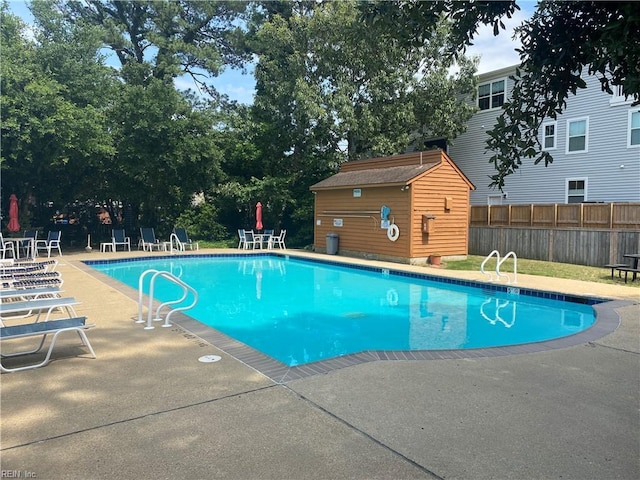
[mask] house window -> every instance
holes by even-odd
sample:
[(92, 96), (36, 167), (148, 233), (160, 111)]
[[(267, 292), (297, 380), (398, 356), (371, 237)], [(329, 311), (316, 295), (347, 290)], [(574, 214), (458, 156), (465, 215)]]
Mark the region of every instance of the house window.
[(487, 110), (501, 107), (505, 103), (506, 79), (501, 80), (478, 85), (478, 107), (482, 110)]
[(543, 131), (543, 135), (542, 144), (543, 150), (552, 150), (556, 148), (556, 131), (557, 129), (556, 122), (552, 122), (550, 123), (546, 123), (542, 125)]
[(613, 94), (610, 99), (610, 105), (619, 105), (627, 103), (631, 103), (633, 101), (633, 97), (625, 95), (623, 85), (613, 85), (611, 86)]
[(567, 120), (567, 146), (566, 151), (567, 153), (586, 152), (588, 143), (588, 118), (581, 119)]
[(586, 192), (587, 180), (583, 178), (584, 179), (568, 179), (566, 187), (567, 189), (566, 202), (570, 204), (573, 203), (583, 203), (586, 199)]
[(487, 205), (502, 205), (503, 203), (503, 199), (504, 195), (502, 194), (492, 194), (487, 196)]
[(629, 111), (629, 124), (628, 143), (628, 147), (636, 147), (640, 146), (640, 110), (635, 111)]

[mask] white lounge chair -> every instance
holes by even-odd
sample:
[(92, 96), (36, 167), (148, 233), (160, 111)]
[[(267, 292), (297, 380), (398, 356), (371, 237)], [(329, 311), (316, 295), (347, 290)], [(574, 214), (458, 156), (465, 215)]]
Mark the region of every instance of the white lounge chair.
[(10, 368), (5, 367), (0, 360), (0, 371), (8, 373), (37, 368), (46, 365), (49, 361), (58, 336), (65, 332), (74, 331), (78, 333), (84, 346), (88, 348), (93, 358), (97, 357), (84, 331), (96, 325), (90, 324), (86, 324), (86, 317), (76, 317), (64, 319), (54, 320), (46, 322), (24, 324), (11, 326), (4, 326), (0, 327), (0, 339), (4, 342), (14, 339), (36, 336), (42, 336), (40, 343), (36, 349), (6, 353), (6, 349), (3, 345), (1, 359), (27, 355), (39, 352), (42, 348), (48, 335), (53, 335), (49, 348), (44, 359), (38, 363), (18, 367)]
[(147, 250), (151, 252), (154, 248), (159, 251), (164, 248), (163, 244), (156, 238), (154, 229), (149, 227), (141, 227), (140, 230), (141, 236), (140, 241), (140, 245), (143, 250)]
[(178, 241), (182, 244), (183, 250), (188, 247), (191, 250), (199, 250), (199, 245), (197, 242), (193, 242), (189, 237), (187, 232), (185, 228), (174, 228), (174, 233), (178, 239)]
[(112, 229), (112, 251), (116, 251), (118, 246), (120, 245), (124, 247), (129, 251), (131, 251), (130, 242), (130, 237), (126, 236), (124, 229)]

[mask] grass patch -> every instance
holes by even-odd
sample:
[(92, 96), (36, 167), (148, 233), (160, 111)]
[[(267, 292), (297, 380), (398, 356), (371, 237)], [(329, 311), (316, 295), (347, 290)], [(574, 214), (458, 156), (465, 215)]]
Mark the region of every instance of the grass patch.
[[(602, 283), (624, 285), (624, 280), (614, 276), (613, 281), (611, 278), (611, 270), (607, 268), (585, 266), (570, 264), (524, 259), (517, 259), (517, 273), (533, 275), (586, 281)], [(467, 259), (463, 260), (454, 260), (446, 262), (445, 269), (452, 270), (479, 271), (481, 263), (483, 262), (485, 257), (469, 255)], [(514, 263), (511, 258), (501, 265), (501, 272), (508, 273), (512, 273)], [(493, 257), (485, 266), (485, 271), (495, 271), (496, 261)], [(629, 280), (626, 285), (629, 286), (640, 288), (640, 281), (632, 282)]]

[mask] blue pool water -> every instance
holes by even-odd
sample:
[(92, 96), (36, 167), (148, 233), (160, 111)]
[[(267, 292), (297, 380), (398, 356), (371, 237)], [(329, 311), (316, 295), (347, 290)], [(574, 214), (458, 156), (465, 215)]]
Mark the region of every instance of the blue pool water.
[[(290, 366), (298, 365), (366, 350), (434, 350), (484, 348), (544, 341), (574, 334), (591, 326), (596, 318), (591, 305), (521, 294), (517, 289), (507, 292), (467, 285), (458, 285), (388, 270), (345, 267), (335, 264), (268, 255), (252, 256), (223, 256), (170, 257), (110, 262), (86, 262), (93, 268), (137, 289), (140, 275), (149, 269), (169, 271), (194, 288), (199, 294), (199, 305), (186, 312), (189, 316), (230, 336)], [(156, 282), (155, 298), (160, 301), (176, 300), (183, 293), (177, 286), (161, 279)]]

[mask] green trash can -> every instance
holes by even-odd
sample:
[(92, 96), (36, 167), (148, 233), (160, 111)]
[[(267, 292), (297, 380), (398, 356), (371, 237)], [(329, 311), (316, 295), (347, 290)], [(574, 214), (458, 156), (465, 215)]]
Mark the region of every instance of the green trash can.
[(333, 255), (337, 254), (338, 250), (339, 238), (338, 234), (334, 233), (328, 233), (326, 236), (326, 253), (332, 255)]

